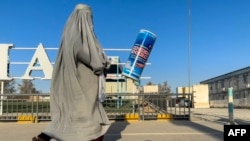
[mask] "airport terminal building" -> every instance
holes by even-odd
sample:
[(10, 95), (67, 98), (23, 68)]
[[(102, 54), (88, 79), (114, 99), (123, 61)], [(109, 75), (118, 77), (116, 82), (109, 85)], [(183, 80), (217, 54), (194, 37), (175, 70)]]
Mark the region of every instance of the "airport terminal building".
[(205, 80), (200, 82), (200, 84), (208, 84), (209, 97), (210, 107), (227, 107), (228, 105), (228, 88), (232, 87), (233, 89), (233, 102), (235, 107), (250, 107), (250, 66), (244, 68), (227, 73), (216, 77)]

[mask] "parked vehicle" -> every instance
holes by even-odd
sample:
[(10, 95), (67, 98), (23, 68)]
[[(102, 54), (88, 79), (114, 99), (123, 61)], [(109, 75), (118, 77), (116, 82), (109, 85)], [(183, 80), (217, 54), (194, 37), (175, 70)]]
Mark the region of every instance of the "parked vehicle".
[(192, 106), (192, 102), (190, 100), (182, 99), (181, 98), (179, 105), (181, 107), (191, 107)]
[(178, 99), (176, 99), (176, 103), (175, 106), (178, 107), (190, 107), (191, 109), (192, 105), (192, 101), (188, 100), (189, 99), (180, 98)]

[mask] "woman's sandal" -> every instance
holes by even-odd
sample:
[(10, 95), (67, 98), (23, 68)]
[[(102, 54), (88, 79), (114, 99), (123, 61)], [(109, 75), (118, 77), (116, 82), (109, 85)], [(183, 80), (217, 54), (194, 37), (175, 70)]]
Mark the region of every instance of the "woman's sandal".
[(49, 136), (43, 133), (42, 133), (37, 136), (39, 137), (34, 137), (33, 136), (32, 141), (50, 141), (52, 138)]
[(37, 137), (33, 137), (32, 140), (33, 141), (46, 141), (38, 137), (37, 139)]

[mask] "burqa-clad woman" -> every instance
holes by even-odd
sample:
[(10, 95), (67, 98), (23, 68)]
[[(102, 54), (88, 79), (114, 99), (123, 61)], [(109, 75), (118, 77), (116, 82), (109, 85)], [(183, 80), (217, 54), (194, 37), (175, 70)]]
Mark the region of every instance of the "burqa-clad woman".
[(51, 116), (52, 120), (48, 126), (41, 133), (38, 138), (34, 137), (33, 140), (49, 140), (52, 138), (61, 141), (97, 141), (102, 140), (110, 125), (109, 121), (99, 97), (100, 97), (103, 90), (105, 79), (103, 74), (109, 65), (109, 62), (95, 35), (93, 29), (92, 12), (89, 6), (82, 4), (78, 4), (70, 16), (65, 26), (58, 54), (56, 59), (51, 82)]

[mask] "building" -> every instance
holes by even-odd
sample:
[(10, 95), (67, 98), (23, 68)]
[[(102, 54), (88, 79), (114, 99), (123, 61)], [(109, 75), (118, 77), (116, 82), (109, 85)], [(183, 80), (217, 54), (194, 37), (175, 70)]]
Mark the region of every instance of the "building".
[(144, 86), (143, 87), (143, 91), (144, 93), (148, 93), (157, 94), (159, 91), (159, 86), (157, 85), (146, 85)]
[[(180, 101), (183, 100), (191, 100), (192, 102), (193, 103), (191, 107), (196, 108), (209, 108), (209, 98), (208, 85), (206, 84), (196, 84), (198, 85), (193, 85), (193, 86), (189, 88), (190, 87), (177, 87), (177, 94)], [(188, 95), (191, 94), (193, 95)]]
[(138, 93), (139, 91), (139, 89), (138, 82), (136, 82), (133, 80), (129, 78), (122, 76), (122, 69), (123, 71), (122, 63), (120, 63), (120, 61), (119, 56), (109, 56), (110, 62), (111, 60), (111, 65), (107, 73), (106, 80), (106, 93), (107, 95), (111, 94), (113, 95), (119, 93)]
[(227, 73), (216, 77), (205, 80), (200, 82), (200, 84), (208, 84), (209, 90), (209, 95), (210, 107), (227, 107), (228, 105), (228, 88), (232, 87), (233, 89), (233, 102), (235, 107), (250, 107), (250, 66), (245, 68), (244, 68)]

